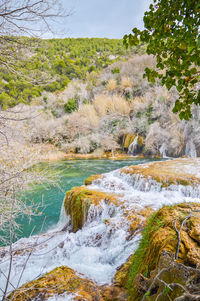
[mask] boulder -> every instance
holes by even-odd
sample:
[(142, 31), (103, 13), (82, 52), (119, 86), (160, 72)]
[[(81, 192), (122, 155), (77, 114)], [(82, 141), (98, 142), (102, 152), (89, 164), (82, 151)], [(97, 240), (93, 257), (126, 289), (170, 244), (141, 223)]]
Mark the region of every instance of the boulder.
[(18, 301), (42, 300), (41, 301), (47, 300), (51, 297), (55, 297), (62, 296), (64, 301), (64, 296), (70, 296), (70, 300), (74, 300), (81, 301), (85, 300), (90, 301), (115, 301), (124, 301), (128, 299), (127, 293), (124, 289), (114, 286), (98, 286), (89, 280), (76, 275), (76, 274), (72, 269), (65, 266), (61, 266), (48, 273), (41, 277), (36, 280), (32, 281), (15, 291), (7, 297), (7, 300)]
[(117, 196), (116, 195), (98, 191), (86, 189), (88, 188), (83, 186), (81, 187), (76, 187), (71, 190), (67, 193), (65, 198), (64, 203), (65, 212), (67, 216), (70, 216), (71, 225), (71, 229), (74, 233), (75, 232), (82, 228), (85, 223), (87, 219), (89, 209), (91, 205), (96, 206), (100, 206), (101, 202), (105, 202), (107, 204), (111, 204), (111, 203), (117, 206), (120, 202)]

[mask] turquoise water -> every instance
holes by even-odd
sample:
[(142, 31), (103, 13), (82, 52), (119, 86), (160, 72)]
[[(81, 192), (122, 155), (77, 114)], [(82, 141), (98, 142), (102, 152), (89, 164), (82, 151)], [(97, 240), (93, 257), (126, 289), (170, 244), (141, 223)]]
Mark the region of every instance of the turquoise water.
[(63, 161), (39, 164), (39, 169), (47, 171), (47, 174), (54, 180), (55, 184), (41, 185), (34, 185), (29, 191), (25, 192), (25, 197), (26, 201), (33, 201), (36, 205), (41, 204), (36, 213), (40, 212), (38, 216), (33, 216), (30, 221), (25, 217), (20, 217), (18, 220), (21, 226), (17, 239), (49, 230), (55, 226), (59, 220), (60, 212), (64, 197), (66, 192), (75, 186), (79, 186), (83, 185), (85, 179), (91, 175), (107, 172), (130, 165), (135, 165), (152, 161), (151, 159), (131, 159), (129, 160), (117, 161), (109, 160), (85, 160)]

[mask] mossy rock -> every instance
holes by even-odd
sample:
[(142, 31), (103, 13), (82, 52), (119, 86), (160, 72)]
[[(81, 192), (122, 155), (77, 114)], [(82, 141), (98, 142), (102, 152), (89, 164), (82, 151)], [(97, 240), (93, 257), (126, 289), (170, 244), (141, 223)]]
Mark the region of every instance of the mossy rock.
[(36, 280), (30, 282), (11, 294), (7, 299), (9, 300), (18, 301), (41, 300), (47, 300), (51, 296), (60, 295), (65, 293), (70, 295), (71, 293), (75, 295), (74, 300), (86, 300), (91, 301), (100, 300), (104, 300), (101, 295), (100, 290), (92, 281), (78, 277), (73, 270), (65, 266), (62, 266), (57, 268)]
[(91, 205), (98, 206), (99, 206), (102, 201), (107, 203), (107, 204), (111, 203), (115, 205), (119, 205), (120, 201), (116, 195), (102, 192), (93, 190), (90, 190), (83, 186), (84, 187), (76, 187), (69, 191), (66, 195), (64, 202), (65, 213), (70, 216), (72, 224), (72, 231), (75, 232), (82, 228), (87, 219), (88, 211)]
[(155, 162), (151, 163), (132, 166), (126, 167), (121, 169), (121, 173), (123, 173), (131, 175), (138, 175), (148, 180), (150, 178), (156, 181), (157, 182), (162, 184), (162, 187), (167, 187), (173, 184), (176, 185), (185, 185), (183, 186), (192, 185), (200, 185), (200, 178), (199, 178), (192, 174), (188, 173), (186, 173), (182, 166), (188, 164), (189, 169), (190, 159), (182, 161), (181, 159), (177, 159), (175, 160), (170, 160), (159, 162)]
[(125, 135), (124, 143), (123, 147), (125, 148), (123, 149), (128, 149), (129, 145), (133, 142), (136, 136), (136, 134), (132, 134), (128, 133)]
[(141, 149), (144, 145), (144, 138), (143, 137), (139, 135), (138, 138), (138, 144), (140, 148), (141, 146)]
[(124, 289), (113, 285), (98, 286), (90, 280), (77, 276), (73, 269), (69, 268), (65, 266), (61, 266), (48, 273), (36, 280), (32, 281), (18, 289), (8, 296), (7, 300), (18, 301), (43, 300), (48, 300), (51, 296), (67, 295), (72, 294), (71, 300), (84, 301), (82, 300), (93, 301), (123, 301), (128, 300), (128, 295)]
[(95, 175), (93, 175), (87, 178), (84, 182), (85, 185), (91, 185), (93, 181), (97, 180), (98, 179), (102, 179), (103, 177), (103, 175), (99, 174)]
[[(123, 276), (127, 281), (126, 286), (132, 299), (129, 300), (141, 300), (141, 286), (145, 286), (145, 281), (148, 282), (144, 277), (154, 277), (158, 270), (163, 252), (167, 252), (169, 254), (175, 254), (177, 246), (177, 235), (174, 224), (176, 219), (177, 229), (179, 229), (183, 220), (192, 212), (194, 216), (190, 217), (187, 222), (183, 227), (181, 233), (180, 249), (176, 263), (193, 267), (200, 266), (200, 230), (199, 226), (200, 216), (200, 204), (194, 203), (184, 203), (179, 205), (169, 206), (165, 206), (156, 213), (155, 213), (149, 218), (147, 226), (144, 230), (142, 239), (140, 243), (139, 247), (131, 259), (132, 263), (127, 270), (127, 275)], [(181, 285), (186, 280), (182, 278), (181, 273), (178, 277), (178, 272), (179, 266), (177, 266), (176, 276), (178, 279), (170, 279), (170, 274), (173, 273), (172, 269), (162, 277), (167, 281), (178, 281)], [(175, 294), (180, 294), (177, 290)]]

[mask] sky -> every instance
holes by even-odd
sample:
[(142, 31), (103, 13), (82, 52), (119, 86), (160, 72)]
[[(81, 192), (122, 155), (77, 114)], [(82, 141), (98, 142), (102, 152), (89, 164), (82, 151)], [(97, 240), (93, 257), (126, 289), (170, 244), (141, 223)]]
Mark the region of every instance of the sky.
[(64, 36), (67, 37), (99, 37), (118, 38), (122, 38), (124, 34), (130, 33), (133, 27), (138, 27), (139, 29), (143, 29), (143, 17), (144, 13), (148, 8), (152, 0), (62, 0), (63, 6), (68, 12), (72, 11), (71, 15), (67, 17), (61, 26), (65, 33)]

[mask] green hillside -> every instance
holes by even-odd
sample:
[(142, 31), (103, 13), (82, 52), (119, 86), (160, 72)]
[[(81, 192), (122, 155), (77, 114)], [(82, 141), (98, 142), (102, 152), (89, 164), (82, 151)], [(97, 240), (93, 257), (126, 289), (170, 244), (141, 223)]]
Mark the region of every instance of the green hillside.
[(20, 38), (20, 44), (16, 43), (6, 45), (13, 51), (12, 64), (10, 69), (5, 66), (1, 66), (0, 73), (0, 104), (1, 108), (6, 108), (15, 105), (20, 102), (26, 103), (30, 103), (33, 97), (40, 96), (43, 90), (52, 92), (64, 89), (72, 79), (76, 78), (85, 80), (88, 73), (95, 72), (103, 69), (114, 62), (124, 57), (127, 57), (134, 53), (141, 52), (141, 47), (127, 50), (123, 47), (122, 40), (102, 38), (81, 38), (75, 39), (74, 38), (42, 40), (36, 39)]

